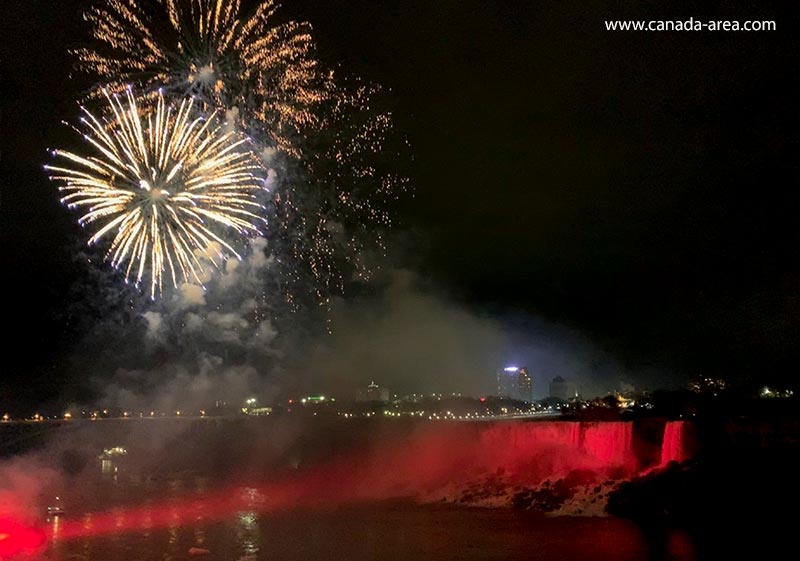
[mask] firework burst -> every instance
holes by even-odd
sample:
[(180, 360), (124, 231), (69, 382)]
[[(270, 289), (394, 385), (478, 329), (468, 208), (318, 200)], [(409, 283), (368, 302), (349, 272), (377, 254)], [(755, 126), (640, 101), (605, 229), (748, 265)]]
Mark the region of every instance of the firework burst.
[(137, 284), (149, 273), (149, 293), (153, 299), (161, 290), (165, 275), (176, 287), (180, 281), (202, 283), (206, 258), (216, 265), (216, 257), (206, 255), (209, 247), (219, 248), (219, 259), (227, 253), (239, 256), (225, 236), (233, 232), (238, 237), (257, 234), (263, 208), (258, 200), (262, 186), (257, 159), (246, 147), (246, 140), (224, 130), (214, 117), (206, 119), (195, 115), (193, 99), (186, 99), (176, 107), (166, 102), (161, 94), (157, 94), (154, 112), (143, 115), (133, 94), (129, 91), (123, 96), (106, 95), (113, 118), (100, 119), (84, 108), (84, 137), (94, 150), (94, 155), (84, 156), (56, 149), (53, 154), (66, 162), (62, 165), (45, 166), (60, 185), (63, 203), (83, 211), (80, 223), (97, 229), (89, 240), (90, 245), (107, 238), (110, 242), (106, 257), (116, 268), (123, 268), (126, 280), (134, 278)]
[[(96, 77), (99, 85), (121, 94), (130, 82), (144, 93), (143, 102), (151, 111), (161, 87), (166, 97), (195, 96), (201, 109), (226, 112), (226, 118), (251, 137), (263, 167), (271, 167), (270, 197), (263, 214), (267, 221), (265, 236), (271, 241), (267, 252), (275, 258), (266, 283), (271, 301), (278, 291), (293, 310), (326, 303), (331, 295), (342, 293), (349, 282), (367, 280), (384, 249), (381, 231), (391, 224), (390, 204), (405, 187), (405, 179), (393, 171), (400, 150), (387, 142), (393, 130), (390, 112), (380, 109), (381, 89), (359, 81), (348, 83), (322, 69), (314, 57), (315, 49), (308, 23), (291, 22), (276, 24), (274, 16), (278, 6), (273, 0), (254, 0), (254, 10), (243, 10), (239, 0), (98, 0), (85, 14), (95, 41), (86, 48), (76, 51), (79, 69)], [(103, 96), (96, 89), (88, 97)]]
[[(238, 112), (238, 124), (250, 135), (289, 154), (300, 155), (295, 139), (300, 131), (318, 123), (314, 108), (331, 94), (326, 76), (321, 73), (313, 55), (315, 50), (309, 24), (293, 22), (272, 25), (271, 21), (279, 5), (272, 0), (262, 0), (250, 14), (243, 14), (239, 0), (101, 0), (84, 15), (98, 44), (77, 50), (78, 69), (97, 77), (101, 86), (112, 92), (121, 93), (129, 83), (153, 97), (160, 87), (169, 95), (195, 95), (208, 109)], [(88, 96), (99, 97), (99, 89)]]

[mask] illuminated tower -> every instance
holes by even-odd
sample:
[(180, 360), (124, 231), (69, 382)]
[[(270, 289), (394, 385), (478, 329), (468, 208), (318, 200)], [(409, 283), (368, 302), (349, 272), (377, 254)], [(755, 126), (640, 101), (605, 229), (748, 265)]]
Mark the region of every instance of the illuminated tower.
[(526, 367), (507, 366), (497, 373), (497, 386), (498, 396), (505, 397), (528, 402), (532, 402), (532, 381), (530, 376)]
[(374, 401), (387, 402), (389, 401), (389, 389), (387, 388), (378, 386), (373, 380), (366, 388), (360, 388), (357, 390), (356, 399), (357, 402), (370, 402)]

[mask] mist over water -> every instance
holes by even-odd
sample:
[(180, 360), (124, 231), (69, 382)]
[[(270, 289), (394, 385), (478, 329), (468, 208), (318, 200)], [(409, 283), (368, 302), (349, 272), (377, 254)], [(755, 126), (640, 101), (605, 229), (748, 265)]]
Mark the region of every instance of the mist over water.
[(305, 369), (315, 382), (328, 391), (355, 383), (365, 385), (372, 379), (395, 390), (399, 394), (423, 391), (460, 392), (470, 395), (491, 395), (497, 392), (495, 376), (498, 369), (508, 365), (527, 366), (533, 379), (534, 397), (540, 399), (549, 396), (548, 384), (556, 375), (575, 382), (583, 396), (605, 395), (609, 391), (619, 389), (621, 383), (654, 384), (663, 379), (664, 372), (630, 371), (581, 333), (568, 327), (520, 312), (497, 313), (464, 304), (410, 270), (396, 270), (387, 275), (382, 289), (375, 294), (336, 302), (332, 308), (331, 336), (316, 341)]
[[(388, 558), (479, 559), (520, 552), (539, 541), (540, 552), (561, 552), (569, 558), (608, 559), (645, 559), (647, 545), (633, 525), (617, 519), (588, 526), (579, 520), (557, 523), (520, 513), (482, 514), (450, 507), (385, 501), (403, 499), (436, 504), (452, 490), (452, 485), (501, 472), (516, 485), (530, 485), (576, 472), (595, 474), (593, 481), (630, 476), (636, 470), (630, 423), (585, 424), (565, 422), (445, 423), (246, 418), (237, 420), (182, 421), (174, 419), (66, 423), (55, 429), (46, 447), (4, 464), (5, 481), (16, 481), (9, 514), (32, 524), (41, 524), (44, 510), (59, 495), (66, 514), (48, 519), (42, 527), (50, 540), (47, 552), (57, 558), (79, 551), (90, 552), (90, 559), (109, 555), (125, 561), (166, 554), (182, 557), (191, 547), (211, 549), (216, 559), (271, 558), (279, 550), (288, 558), (322, 558), (323, 539), (346, 559)], [(98, 459), (97, 451), (112, 444), (126, 446), (126, 456)], [(565, 546), (562, 537), (581, 527), (588, 538)], [(590, 537), (625, 543), (590, 551)], [(464, 538), (476, 532), (474, 539), (487, 549), (464, 549)], [(363, 545), (364, 531), (373, 540), (370, 548)], [(311, 543), (300, 543), (309, 530), (313, 536)], [(27, 479), (19, 476), (26, 471), (34, 476)]]
[[(399, 395), (436, 392), (479, 396), (496, 394), (496, 370), (510, 364), (529, 367), (536, 400), (548, 396), (548, 383), (557, 375), (575, 383), (583, 396), (602, 395), (622, 387), (650, 388), (664, 380), (665, 371), (631, 371), (577, 330), (522, 313), (491, 314), (460, 302), (407, 269), (388, 272), (371, 289), (350, 297), (331, 300), (330, 311), (319, 316), (300, 313), (284, 317), (272, 315), (257, 283), (261, 273), (269, 269), (261, 242), (255, 243), (243, 261), (228, 260), (218, 278), (210, 279), (204, 288), (186, 284), (162, 302), (143, 305), (130, 321), (115, 325), (116, 332), (101, 333), (102, 344), (86, 360), (86, 372), (91, 375), (92, 401), (72, 403), (73, 408), (112, 407), (134, 410), (203, 409), (218, 400), (234, 402), (255, 394), (262, 403), (277, 403), (291, 396), (325, 393), (345, 400), (354, 398), (356, 389), (373, 381)], [(96, 328), (87, 337), (98, 336)]]

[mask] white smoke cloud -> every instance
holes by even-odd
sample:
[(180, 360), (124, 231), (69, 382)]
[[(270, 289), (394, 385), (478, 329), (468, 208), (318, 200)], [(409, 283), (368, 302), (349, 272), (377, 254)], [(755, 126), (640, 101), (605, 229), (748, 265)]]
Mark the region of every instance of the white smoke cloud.
[(204, 288), (195, 284), (185, 283), (179, 286), (179, 305), (180, 309), (183, 309), (194, 306), (203, 306), (206, 304)]
[(267, 247), (267, 239), (259, 237), (252, 240), (251, 245), (252, 250), (249, 255), (248, 260), (251, 267), (255, 269), (260, 269), (270, 264), (272, 258), (267, 258), (265, 251)]
[(267, 176), (264, 187), (269, 191), (273, 189), (276, 184), (277, 180), (277, 172), (273, 169), (271, 167), (268, 171)]
[(603, 394), (627, 373), (609, 356), (576, 331), (524, 314), (489, 314), (460, 303), (425, 285), (417, 275), (408, 271), (393, 271), (383, 291), (377, 296), (334, 302), (331, 320), (332, 336), (314, 345), (307, 363), (301, 368), (309, 377), (314, 389), (351, 394), (353, 389), (373, 380), (398, 392), (461, 392), (471, 395), (496, 394), (496, 371), (509, 363), (528, 367), (533, 378), (535, 398), (547, 397), (549, 381), (559, 375), (578, 384), (580, 391), (586, 395)]
[[(264, 255), (268, 243), (262, 238), (254, 238), (242, 252), (242, 259), (229, 258), (214, 269), (203, 286), (187, 283), (158, 301), (148, 304), (148, 308), (141, 312), (144, 340), (136, 363), (118, 370), (111, 382), (105, 377), (97, 380), (102, 397), (97, 401), (107, 404), (111, 401), (124, 408), (147, 407), (179, 401), (181, 387), (187, 386), (195, 378), (196, 383), (186, 395), (190, 402), (215, 393), (228, 393), (220, 385), (230, 384), (236, 377), (248, 379), (231, 385), (243, 391), (253, 386), (257, 363), (263, 376), (268, 376), (278, 354), (275, 348), (279, 336), (269, 312), (269, 300), (264, 297), (264, 274), (273, 262)], [(202, 255), (211, 256), (220, 248), (211, 245)], [(125, 345), (135, 346), (135, 338), (128, 338)]]
[(231, 133), (236, 131), (236, 129), (239, 117), (239, 108), (235, 106), (225, 111), (225, 124), (224, 128), (225, 132)]
[(274, 158), (277, 153), (277, 148), (267, 146), (262, 149), (260, 153), (260, 158), (261, 156), (262, 162), (266, 165), (268, 165), (270, 161)]
[(236, 313), (222, 313), (213, 311), (208, 314), (205, 324), (208, 339), (213, 341), (236, 344), (240, 344), (240, 331), (248, 328), (249, 322)]
[(256, 331), (256, 336), (265, 344), (269, 344), (274, 340), (278, 333), (270, 320), (265, 320), (260, 322)]
[(155, 339), (161, 336), (163, 321), (162, 315), (159, 312), (149, 311), (142, 314), (146, 322), (147, 331), (146, 333), (148, 338)]
[(258, 307), (258, 303), (255, 298), (248, 298), (243, 301), (238, 311), (243, 314), (248, 314), (255, 311)]
[(197, 332), (201, 330), (203, 326), (203, 321), (202, 317), (197, 314), (193, 313), (189, 313), (185, 315), (184, 324), (184, 328), (187, 332), (192, 333)]
[(235, 404), (241, 402), (248, 395), (260, 393), (265, 383), (254, 367), (247, 365), (228, 366), (222, 357), (202, 352), (193, 365), (172, 363), (150, 370), (132, 370), (120, 369), (111, 381), (107, 381), (101, 402), (105, 406), (145, 412), (153, 410), (169, 412), (180, 410), (194, 413), (212, 406), (219, 400)]
[(201, 67), (195, 75), (195, 80), (203, 82), (207, 84), (212, 84), (215, 80), (215, 73), (212, 65), (209, 64)]

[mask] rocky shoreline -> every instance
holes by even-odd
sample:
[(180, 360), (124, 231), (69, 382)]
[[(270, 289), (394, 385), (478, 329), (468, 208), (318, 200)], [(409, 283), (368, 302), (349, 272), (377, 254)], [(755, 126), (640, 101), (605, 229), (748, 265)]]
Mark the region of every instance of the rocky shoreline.
[(536, 511), (553, 515), (580, 516), (607, 516), (606, 505), (611, 495), (625, 481), (603, 477), (590, 470), (573, 470), (562, 478), (547, 479), (536, 485), (524, 484), (516, 477), (509, 475), (501, 469), (496, 472), (465, 483), (453, 484), (422, 497), (422, 502), (441, 502), (473, 507), (502, 508)]

